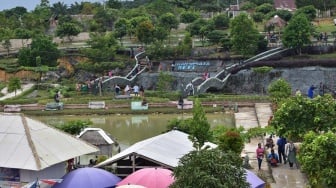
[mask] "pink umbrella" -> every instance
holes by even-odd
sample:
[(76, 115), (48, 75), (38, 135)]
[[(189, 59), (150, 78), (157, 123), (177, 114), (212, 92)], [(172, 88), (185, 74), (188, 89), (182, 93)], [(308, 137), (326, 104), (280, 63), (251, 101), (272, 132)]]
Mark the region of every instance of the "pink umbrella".
[(134, 172), (118, 183), (117, 186), (132, 184), (137, 185), (141, 185), (147, 188), (166, 188), (174, 182), (174, 179), (172, 175), (172, 171), (167, 169), (159, 168), (145, 168)]

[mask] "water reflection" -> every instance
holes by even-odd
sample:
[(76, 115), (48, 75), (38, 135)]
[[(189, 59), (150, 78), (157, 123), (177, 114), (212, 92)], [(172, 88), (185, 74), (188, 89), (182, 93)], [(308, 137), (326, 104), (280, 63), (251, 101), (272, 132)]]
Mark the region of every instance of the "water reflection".
[[(137, 142), (154, 136), (158, 135), (167, 130), (167, 125), (169, 121), (175, 118), (182, 119), (190, 118), (193, 116), (190, 114), (179, 115), (177, 114), (163, 114), (141, 115), (114, 115), (102, 116), (95, 115), (85, 116), (70, 116), (36, 117), (32, 117), (49, 125), (56, 125), (68, 122), (74, 120), (89, 120), (93, 122), (92, 127), (101, 128), (110, 134), (117, 139), (122, 149), (124, 149)], [(221, 113), (215, 114), (207, 114), (207, 118), (212, 127), (219, 126), (234, 127), (234, 119), (232, 115)]]

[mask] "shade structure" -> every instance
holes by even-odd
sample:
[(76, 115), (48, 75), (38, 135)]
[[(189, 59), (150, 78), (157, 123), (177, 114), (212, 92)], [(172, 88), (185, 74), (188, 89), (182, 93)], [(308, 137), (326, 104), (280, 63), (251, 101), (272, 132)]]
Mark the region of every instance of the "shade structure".
[(245, 169), (246, 173), (246, 177), (247, 181), (250, 185), (251, 188), (265, 188), (265, 182), (261, 179), (254, 173), (250, 171)]
[(117, 188), (147, 188), (145, 187), (140, 185), (136, 185), (128, 184), (129, 185), (125, 185), (117, 186)]
[(121, 178), (109, 172), (102, 169), (96, 168), (84, 167), (86, 168), (81, 168), (74, 170), (62, 177), (63, 181), (60, 183), (55, 184), (52, 188), (76, 188), (74, 187), (83, 188), (101, 188), (114, 187), (117, 183), (121, 181)]
[(130, 184), (133, 185), (141, 185), (147, 188), (166, 188), (174, 182), (174, 179), (172, 175), (172, 171), (167, 169), (161, 168), (145, 168), (134, 172), (118, 183), (117, 186), (126, 185)]

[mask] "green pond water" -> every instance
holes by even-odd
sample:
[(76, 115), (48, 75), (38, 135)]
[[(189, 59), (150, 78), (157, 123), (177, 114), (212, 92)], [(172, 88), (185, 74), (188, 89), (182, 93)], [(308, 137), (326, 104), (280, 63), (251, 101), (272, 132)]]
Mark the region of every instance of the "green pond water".
[[(167, 125), (169, 121), (175, 118), (182, 119), (190, 118), (193, 116), (190, 114), (163, 114), (141, 115), (114, 115), (103, 116), (97, 115), (75, 116), (58, 116), (36, 117), (31, 117), (52, 126), (64, 123), (74, 120), (89, 120), (93, 122), (93, 125), (90, 127), (100, 128), (109, 133), (118, 141), (122, 150), (137, 142), (160, 134), (167, 130)], [(217, 126), (234, 127), (234, 119), (232, 115), (223, 113), (215, 113), (213, 114), (206, 114), (207, 118), (212, 128)]]

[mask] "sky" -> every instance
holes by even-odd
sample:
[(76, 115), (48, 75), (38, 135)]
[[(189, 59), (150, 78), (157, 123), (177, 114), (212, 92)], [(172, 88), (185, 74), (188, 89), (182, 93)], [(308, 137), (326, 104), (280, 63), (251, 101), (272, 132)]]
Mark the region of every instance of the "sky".
[[(29, 11), (33, 10), (39, 3), (40, 5), (40, 0), (0, 0), (0, 11), (7, 9), (15, 8), (16, 6), (20, 6), (24, 7)], [(70, 5), (74, 3), (74, 2), (78, 2), (79, 3), (83, 1), (84, 2), (99, 2), (103, 3), (105, 1), (103, 0), (49, 0), (50, 4), (51, 5), (58, 2), (62, 2), (67, 5)]]

